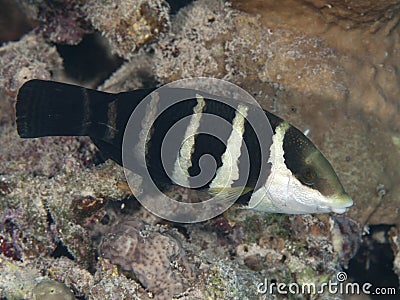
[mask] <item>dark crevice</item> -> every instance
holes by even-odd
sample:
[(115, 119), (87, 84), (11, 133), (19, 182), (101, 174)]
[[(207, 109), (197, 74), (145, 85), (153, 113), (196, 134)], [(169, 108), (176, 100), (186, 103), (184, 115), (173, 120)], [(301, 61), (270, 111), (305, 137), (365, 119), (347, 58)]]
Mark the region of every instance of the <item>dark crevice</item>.
[(47, 211), (46, 215), (49, 228), (50, 228), (53, 223), (54, 225), (54, 220), (51, 214), (49, 208), (48, 210), (47, 206), (45, 206), (46, 208), (46, 213)]
[(97, 148), (96, 151), (93, 155), (92, 158), (92, 162), (93, 166), (97, 166), (103, 164), (108, 158), (103, 155)]
[(94, 87), (102, 83), (106, 79), (123, 63), (122, 59), (110, 53), (105, 40), (101, 35), (96, 33), (84, 36), (83, 40), (77, 45), (61, 45), (57, 44), (56, 47), (64, 62), (64, 67), (66, 75), (80, 83), (87, 83)]
[(51, 255), (54, 258), (66, 257), (72, 260), (74, 260), (74, 256), (70, 253), (67, 247), (60, 241), (59, 241), (56, 248)]
[[(66, 257), (72, 260), (74, 260), (74, 259), (73, 255), (69, 252), (67, 248), (61, 241), (57, 241), (57, 245), (55, 249), (51, 255), (51, 257), (56, 258), (62, 257)], [(43, 205), (47, 213), (47, 217), (48, 227), (50, 231), (53, 224), (55, 224), (54, 218), (53, 218), (47, 202), (46, 200), (43, 200)]]
[[(363, 242), (354, 258), (350, 261), (346, 272), (351, 279), (361, 285), (365, 283), (370, 283), (372, 286), (370, 290), (377, 287), (396, 288), (397, 294), (396, 296), (385, 295), (383, 299), (398, 299), (399, 287), (398, 277), (393, 270), (393, 264), (394, 256), (388, 237), (388, 232), (392, 226), (388, 225), (375, 225), (370, 227), (370, 231), (368, 235), (363, 236)], [(382, 299), (383, 295), (369, 295), (373, 300)]]
[(193, 2), (195, 0), (167, 0), (167, 1), (170, 6), (170, 10), (171, 14), (176, 14), (181, 8), (186, 6)]

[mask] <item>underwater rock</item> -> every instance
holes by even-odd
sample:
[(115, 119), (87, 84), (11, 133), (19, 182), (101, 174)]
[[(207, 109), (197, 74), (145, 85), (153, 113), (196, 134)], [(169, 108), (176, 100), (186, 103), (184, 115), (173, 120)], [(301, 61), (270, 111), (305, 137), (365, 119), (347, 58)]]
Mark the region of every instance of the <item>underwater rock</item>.
[[(193, 253), (198, 257), (191, 260), (200, 262), (199, 268), (202, 272), (195, 284), (183, 299), (203, 299), (209, 297), (219, 299), (267, 299), (274, 297), (274, 299), (286, 299), (284, 295), (272, 295), (258, 291), (257, 287), (261, 284), (274, 282), (284, 284), (314, 284), (318, 286), (329, 280), (336, 281), (335, 276), (341, 269), (338, 259), (338, 254), (333, 250), (331, 238), (329, 232), (329, 218), (322, 215), (316, 216), (294, 216), (254, 213), (247, 211), (233, 208), (225, 215), (232, 227), (231, 232), (220, 233), (211, 230), (214, 226), (219, 227), (218, 219), (209, 221), (205, 224), (192, 224), (187, 227), (189, 236), (197, 238), (182, 243), (188, 253)], [(337, 295), (326, 293), (321, 296), (325, 299), (336, 299)]]
[(0, 255), (0, 299), (32, 299), (32, 292), (34, 287), (37, 283), (37, 279), (42, 277), (41, 276), (40, 270), (36, 267), (20, 261), (14, 261), (11, 259), (6, 259)]
[(331, 225), (330, 230), (332, 237), (332, 241), (334, 249), (338, 253), (340, 261), (346, 268), (350, 259), (354, 257), (358, 250), (362, 242), (361, 235), (361, 230), (359, 225), (353, 220), (345, 216), (332, 216), (330, 220)]
[(0, 173), (6, 174), (22, 172), (26, 175), (37, 176), (43, 176), (49, 178), (53, 177), (63, 171), (69, 173), (73, 172), (73, 170), (77, 170), (92, 166), (96, 160), (96, 154), (97, 150), (88, 138), (62, 137), (58, 137), (41, 139), (39, 143), (27, 140), (24, 141), (16, 139), (17, 134), (14, 128), (5, 128), (4, 133), (0, 138), (0, 142), (4, 142), (3, 152), (0, 155), (0, 159), (5, 161), (0, 167)]
[[(119, 167), (109, 163), (106, 163), (91, 171), (87, 170), (61, 174), (46, 184), (52, 188), (45, 197), (42, 197), (42, 201), (45, 201), (48, 210), (51, 215), (53, 222), (52, 226), (54, 231), (55, 240), (60, 240), (77, 262), (85, 266), (92, 265), (95, 259), (94, 246), (92, 241), (91, 232), (96, 225), (101, 223), (101, 219), (105, 215), (104, 208), (104, 203), (105, 199), (121, 199), (126, 195), (117, 188), (117, 180), (118, 176), (123, 176)], [(89, 199), (88, 205), (95, 204), (90, 209), (84, 205), (85, 199)], [(65, 190), (65, 186), (69, 186), (69, 190)], [(89, 200), (94, 198), (94, 202)], [(83, 208), (83, 211), (77, 207)]]
[(17, 246), (12, 243), (13, 242), (8, 241), (5, 237), (0, 235), (0, 254), (1, 254), (7, 257), (11, 258), (15, 260), (21, 260), (21, 255), (20, 251), (17, 247)]
[[(347, 30), (358, 29), (365, 30), (370, 33), (376, 32), (387, 24), (396, 20), (400, 7), (400, 2), (396, 0), (385, 1), (385, 0), (376, 1), (372, 0), (359, 1), (353, 0), (335, 0), (331, 1), (311, 0), (284, 0), (279, 2), (266, 0), (231, 0), (232, 6), (236, 9), (252, 14), (258, 14), (262, 15), (263, 22), (267, 22), (272, 26), (284, 27), (293, 31), (298, 32), (312, 31), (324, 34), (329, 27), (338, 25), (341, 30)], [(289, 18), (295, 14), (296, 18)], [(295, 26), (299, 24), (304, 26)]]
[(235, 12), (229, 10), (223, 1), (202, 0), (194, 2), (180, 10), (177, 15), (175, 21), (171, 26), (171, 34), (164, 39), (160, 40), (155, 48), (154, 67), (154, 71), (156, 78), (162, 82), (168, 82), (184, 78), (200, 76), (214, 76), (221, 79), (226, 73), (224, 60), (225, 58), (225, 42), (231, 35), (233, 28), (232, 20), (230, 14)]
[(17, 2), (22, 10), (30, 20), (34, 21), (36, 26), (35, 30), (40, 33), (50, 41), (56, 43), (63, 43), (71, 45), (75, 45), (80, 42), (84, 34), (92, 31), (89, 25), (82, 16), (81, 3), (79, 0), (61, 0), (49, 2), (42, 0), (27, 1), (25, 0), (18, 0)]
[(2, 197), (0, 203), (0, 236), (2, 236), (1, 248), (5, 256), (14, 258), (15, 260), (28, 261), (38, 256), (46, 256), (52, 253), (56, 247), (48, 222), (46, 209), (43, 203), (37, 198), (32, 195), (32, 190), (27, 189), (27, 185), (37, 186), (41, 180), (31, 178), (28, 180), (22, 177), (16, 176), (21, 181), (17, 182), (15, 177), (7, 177), (7, 181), (15, 185), (12, 192)]
[(152, 56), (145, 51), (139, 49), (131, 58), (128, 62), (126, 62), (116, 71), (100, 86), (99, 85), (99, 90), (107, 92), (116, 93), (123, 91), (130, 91), (136, 89), (143, 88), (147, 87), (147, 84), (154, 81), (152, 70), (153, 65), (152, 62)]
[(372, 0), (367, 1), (347, 0), (334, 0), (327, 3), (325, 1), (317, 0), (305, 0), (304, 2), (308, 3), (319, 10), (326, 23), (335, 23), (346, 29), (361, 27), (372, 26), (375, 30), (379, 29), (379, 25), (391, 20), (400, 12), (400, 1), (396, 0), (389, 0), (391, 1), (383, 0), (378, 1)]
[(7, 94), (15, 96), (19, 87), (26, 81), (33, 78), (50, 79), (52, 74), (62, 69), (62, 60), (57, 52), (55, 47), (46, 43), (44, 38), (39, 34), (32, 32), (23, 37), (20, 41), (7, 43), (0, 48), (0, 86), (4, 89)]
[[(398, 228), (394, 227), (392, 227), (388, 233), (389, 237), (389, 241), (390, 241), (394, 256), (395, 257), (393, 263), (393, 269), (396, 274), (400, 278), (400, 245), (399, 232)], [(399, 281), (400, 283), (400, 279), (399, 278)]]
[(3, 180), (5, 179), (1, 178), (0, 185), (0, 196), (2, 196), (10, 193), (11, 191), (11, 190), (8, 183)]
[(93, 0), (86, 2), (83, 8), (93, 26), (103, 34), (108, 40), (113, 52), (124, 58), (129, 59), (133, 57), (136, 49), (149, 42), (156, 40), (160, 35), (168, 30), (169, 24), (169, 6), (164, 0), (120, 0), (116, 1), (104, 0), (101, 1)]
[(65, 257), (53, 258), (43, 258), (37, 261), (35, 265), (44, 273), (48, 275), (48, 279), (52, 279), (62, 283), (72, 289), (77, 297), (87, 296), (94, 285), (96, 281), (93, 275), (79, 263), (64, 256)]
[(57, 281), (51, 280), (43, 280), (34, 287), (33, 292), (33, 299), (36, 300), (74, 300), (75, 298), (73, 292), (67, 287), (62, 283)]
[(118, 265), (124, 272), (131, 272), (134, 277), (149, 291), (154, 294), (157, 299), (168, 299), (185, 291), (188, 287), (188, 281), (192, 276), (192, 272), (185, 257), (184, 251), (177, 235), (172, 232), (162, 228), (149, 226), (138, 220), (129, 220), (116, 225), (109, 234), (104, 237), (101, 243), (99, 252), (103, 258), (109, 259), (111, 263)]
[(89, 299), (95, 300), (114, 299), (118, 295), (118, 299), (130, 299), (135, 300), (148, 299), (147, 295), (143, 296), (143, 297), (138, 295), (139, 284), (123, 275), (107, 274), (102, 274), (100, 281), (97, 282), (91, 287), (89, 295)]
[[(12, 176), (7, 177), (7, 181), (15, 185), (12, 192), (2, 197), (0, 203), (0, 234), (7, 238), (9, 242), (20, 249), (22, 259), (30, 260), (36, 257), (46, 257), (52, 253), (61, 241), (71, 254), (80, 264), (88, 266), (94, 261), (94, 250), (88, 228), (92, 228), (96, 223), (100, 223), (103, 215), (103, 200), (92, 207), (81, 210), (77, 206), (76, 199), (120, 199), (125, 196), (125, 192), (120, 191), (117, 187), (118, 172), (122, 171), (120, 167), (107, 163), (92, 171), (77, 169), (70, 171), (63, 171), (50, 179), (46, 177), (23, 175), (16, 173)], [(123, 176), (120, 172), (119, 176)]]

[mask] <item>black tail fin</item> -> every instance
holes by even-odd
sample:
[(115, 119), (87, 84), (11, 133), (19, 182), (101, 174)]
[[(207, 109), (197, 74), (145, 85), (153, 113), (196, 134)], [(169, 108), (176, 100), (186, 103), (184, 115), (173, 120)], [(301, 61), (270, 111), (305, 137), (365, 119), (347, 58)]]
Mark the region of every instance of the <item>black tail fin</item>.
[(63, 136), (88, 135), (87, 131), (91, 124), (92, 120), (91, 113), (95, 107), (97, 111), (107, 110), (107, 103), (111, 100), (109, 94), (72, 85), (50, 81), (36, 80), (32, 80), (25, 83), (20, 89), (18, 93), (16, 107), (16, 118), (18, 134), (23, 138), (31, 138), (45, 136)]

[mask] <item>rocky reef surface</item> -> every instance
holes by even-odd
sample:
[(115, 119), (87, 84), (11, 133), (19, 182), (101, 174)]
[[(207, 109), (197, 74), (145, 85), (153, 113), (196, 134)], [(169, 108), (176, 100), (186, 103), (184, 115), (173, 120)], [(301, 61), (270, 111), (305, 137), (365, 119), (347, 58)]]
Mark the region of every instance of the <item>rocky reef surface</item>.
[[(355, 267), (373, 273), (383, 255), (388, 259), (386, 269), (377, 269), (377, 276), (400, 274), (400, 256), (399, 252), (400, 162), (399, 72), (400, 50), (399, 1), (235, 0), (228, 2), (216, 0), (179, 1), (149, 0), (88, 1), (0, 0), (0, 8), (0, 259), (0, 299), (172, 299), (296, 299), (295, 295), (270, 294), (261, 290), (267, 283), (323, 284), (343, 280), (336, 275), (343, 270), (357, 282)], [(313, 215), (296, 216), (265, 214), (232, 208), (223, 215), (199, 224), (175, 224), (161, 220), (143, 209), (127, 190), (122, 168), (111, 161), (105, 162), (90, 139), (82, 137), (52, 137), (21, 141), (16, 133), (14, 104), (17, 90), (26, 81), (33, 78), (49, 79), (75, 83), (110, 92), (117, 92), (163, 84), (177, 79), (195, 76), (211, 76), (231, 81), (252, 93), (262, 106), (309, 133), (310, 137), (331, 162), (355, 204), (345, 216)], [(312, 295), (312, 299), (337, 299), (342, 296), (326, 292)], [(88, 65), (82, 57), (98, 59)], [(380, 283), (387, 286), (394, 285), (393, 280)], [(101, 73), (94, 65), (102, 67)]]

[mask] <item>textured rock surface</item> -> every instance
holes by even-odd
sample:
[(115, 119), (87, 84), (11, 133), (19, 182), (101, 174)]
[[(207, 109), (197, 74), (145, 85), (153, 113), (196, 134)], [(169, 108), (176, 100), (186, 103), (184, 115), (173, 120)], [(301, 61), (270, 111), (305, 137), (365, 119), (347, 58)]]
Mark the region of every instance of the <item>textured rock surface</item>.
[(90, 32), (90, 26), (84, 19), (81, 8), (82, 2), (78, 1), (64, 0), (51, 2), (43, 0), (35, 0), (31, 1), (21, 0), (16, 0), (20, 8), (26, 15), (36, 26), (35, 31), (43, 35), (51, 42), (74, 45), (78, 44), (81, 41), (84, 34)]
[(118, 266), (124, 271), (131, 272), (136, 279), (150, 292), (154, 294), (157, 299), (168, 299), (182, 293), (189, 287), (188, 280), (192, 279), (192, 272), (189, 266), (177, 232), (168, 232), (166, 228), (158, 227), (151, 227), (138, 220), (133, 220), (121, 223), (111, 230), (111, 232), (103, 238), (99, 251), (102, 257), (110, 260), (110, 262)]
[(33, 288), (37, 284), (37, 280), (40, 280), (41, 275), (39, 270), (25, 263), (10, 261), (1, 258), (0, 263), (0, 267), (2, 276), (0, 276), (0, 289), (1, 297), (8, 299), (32, 299)]
[(0, 68), (1, 72), (0, 81), (1, 87), (9, 94), (13, 96), (15, 95), (19, 87), (26, 81), (32, 78), (46, 79), (50, 79), (52, 73), (62, 69), (62, 60), (56, 50), (56, 48), (47, 44), (42, 36), (32, 32), (25, 36), (18, 42), (11, 42), (2, 46), (0, 53)]
[(310, 3), (314, 8), (318, 9), (327, 23), (335, 23), (347, 29), (361, 27), (370, 27), (369, 30), (377, 30), (384, 24), (389, 21), (391, 21), (400, 10), (400, 4), (398, 0), (392, 0), (388, 1), (384, 0), (372, 1), (361, 1), (352, 0), (348, 1), (334, 0), (327, 3), (325, 1), (315, 0), (306, 0), (305, 3)]
[(122, 0), (116, 1), (104, 0), (100, 1), (94, 0), (86, 3), (84, 7), (85, 12), (95, 29), (103, 33), (111, 45), (112, 51), (127, 59), (131, 59), (137, 48), (152, 40), (156, 39), (164, 32), (168, 30), (169, 24), (169, 6), (162, 0)]

